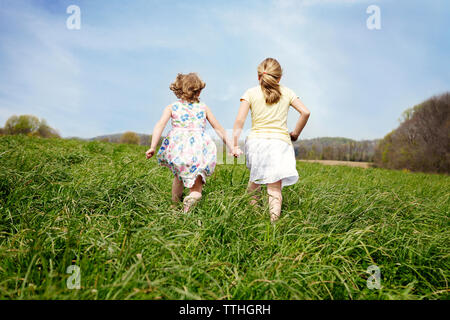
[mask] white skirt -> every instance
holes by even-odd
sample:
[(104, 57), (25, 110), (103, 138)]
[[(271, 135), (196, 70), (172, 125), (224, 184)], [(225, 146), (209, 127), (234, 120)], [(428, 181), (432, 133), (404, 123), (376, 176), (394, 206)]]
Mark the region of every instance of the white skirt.
[(246, 140), (245, 147), (246, 164), (248, 169), (250, 170), (250, 181), (259, 184), (267, 184), (276, 182), (280, 180), (282, 181), (282, 187), (294, 184), (298, 181), (299, 176), (296, 167), (295, 153), (292, 145), (279, 139), (250, 138)]

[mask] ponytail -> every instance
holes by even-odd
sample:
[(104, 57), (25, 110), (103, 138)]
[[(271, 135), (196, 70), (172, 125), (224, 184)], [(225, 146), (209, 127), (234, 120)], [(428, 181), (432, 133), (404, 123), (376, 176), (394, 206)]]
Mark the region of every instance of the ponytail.
[(279, 82), (281, 78), (282, 74), (282, 70), (280, 65), (276, 59), (270, 58), (266, 58), (258, 67), (258, 76), (263, 93), (267, 104), (270, 105), (278, 103), (281, 97), (281, 92)]

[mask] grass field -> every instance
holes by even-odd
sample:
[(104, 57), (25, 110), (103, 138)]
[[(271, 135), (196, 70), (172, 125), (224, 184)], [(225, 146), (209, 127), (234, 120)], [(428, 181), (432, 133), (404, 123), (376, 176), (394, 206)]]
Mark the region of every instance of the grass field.
[[(220, 165), (208, 181), (202, 202), (187, 216), (170, 207), (171, 174), (168, 169), (157, 166), (155, 159), (144, 160), (145, 147), (94, 142), (5, 136), (0, 139), (0, 298), (5, 299), (376, 299), (448, 299), (450, 268), (449, 200), (450, 180), (448, 176), (304, 163), (298, 163), (300, 182), (284, 190), (283, 216), (277, 224), (270, 225), (268, 210), (264, 202), (257, 208), (250, 207), (245, 192), (248, 173), (243, 165)], [(381, 289), (367, 289), (367, 269), (369, 265), (377, 265), (381, 271)], [(66, 285), (68, 265), (80, 266), (81, 289), (68, 289)]]
[(373, 164), (369, 162), (346, 161), (326, 160), (297, 160), (301, 162), (314, 163), (318, 163), (326, 165), (340, 165), (353, 167), (368, 168), (373, 167)]

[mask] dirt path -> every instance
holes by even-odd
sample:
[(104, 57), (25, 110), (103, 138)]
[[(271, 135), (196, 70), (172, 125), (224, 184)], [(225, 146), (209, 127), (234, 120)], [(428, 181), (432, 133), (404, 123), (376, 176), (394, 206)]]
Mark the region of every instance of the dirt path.
[(361, 162), (345, 161), (325, 160), (297, 160), (303, 162), (316, 163), (320, 163), (326, 165), (340, 165), (354, 167), (368, 168), (372, 167), (372, 163), (368, 162)]

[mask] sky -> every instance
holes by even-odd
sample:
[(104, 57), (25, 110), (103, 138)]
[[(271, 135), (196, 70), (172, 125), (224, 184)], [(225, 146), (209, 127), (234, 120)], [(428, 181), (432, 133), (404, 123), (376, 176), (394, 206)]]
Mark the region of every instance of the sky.
[[(246, 89), (258, 85), (256, 68), (265, 57), (275, 57), (283, 67), (282, 84), (294, 90), (311, 112), (310, 119), (301, 136), (305, 139), (317, 137), (346, 137), (358, 140), (381, 138), (398, 126), (402, 112), (434, 95), (450, 90), (450, 0), (419, 1), (415, 0), (239, 0), (234, 1), (70, 0), (0, 0), (0, 127), (11, 115), (32, 114), (44, 119), (64, 137), (75, 136), (85, 138), (127, 131), (150, 133), (165, 107), (177, 99), (168, 88), (178, 73), (197, 72), (206, 83), (201, 97), (224, 127), (231, 130), (239, 105), (239, 99)], [(80, 7), (80, 30), (71, 30), (65, 24), (70, 15), (66, 11), (71, 4)], [(380, 30), (368, 30), (366, 22), (371, 15), (366, 11), (371, 4), (380, 7)], [(299, 115), (294, 109), (289, 112), (288, 127), (293, 128)], [(246, 128), (251, 124), (248, 118)]]

